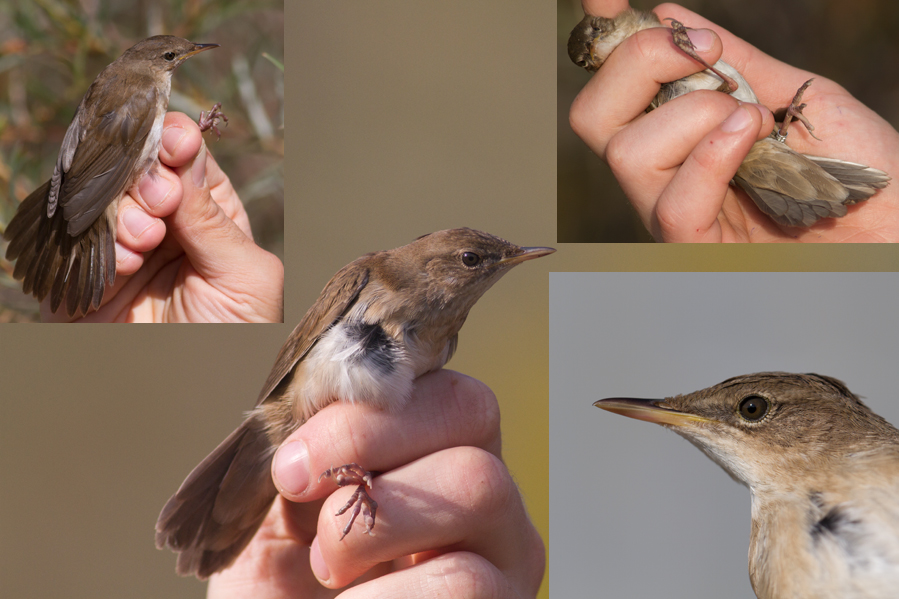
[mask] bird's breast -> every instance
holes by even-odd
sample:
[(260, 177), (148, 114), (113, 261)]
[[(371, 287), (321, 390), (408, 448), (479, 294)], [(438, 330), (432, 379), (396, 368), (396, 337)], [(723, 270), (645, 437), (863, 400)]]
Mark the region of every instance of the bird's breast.
[(298, 366), (295, 378), (300, 384), (294, 404), (302, 422), (333, 401), (359, 402), (385, 409), (397, 408), (410, 398), (415, 373), (413, 361), (403, 340), (395, 338), (377, 323), (372, 324), (357, 320), (342, 320), (325, 332)]
[(156, 115), (152, 126), (137, 162), (135, 172), (138, 174), (132, 184), (137, 182), (142, 175), (150, 171), (156, 162), (163, 131), (164, 120), (168, 105), (170, 88), (170, 80), (167, 86), (160, 90), (160, 94), (156, 103)]

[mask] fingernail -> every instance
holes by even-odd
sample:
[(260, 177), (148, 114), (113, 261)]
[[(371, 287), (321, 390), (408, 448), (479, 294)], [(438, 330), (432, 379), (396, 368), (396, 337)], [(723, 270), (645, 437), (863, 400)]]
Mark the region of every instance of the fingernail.
[(123, 265), (126, 261), (130, 259), (132, 255), (135, 255), (136, 253), (127, 248), (123, 246), (117, 241), (115, 244), (115, 251), (116, 261), (117, 265)]
[(148, 208), (152, 209), (161, 204), (169, 195), (173, 188), (173, 184), (157, 173), (143, 176), (139, 184), (139, 192), (144, 203)]
[(695, 30), (687, 30), (687, 34), (694, 47), (695, 50), (701, 52), (705, 52), (710, 50), (714, 41), (714, 36), (712, 32), (706, 29), (699, 29)]
[(741, 105), (722, 123), (721, 128), (722, 131), (730, 133), (739, 131), (747, 127), (752, 121), (752, 117), (748, 109)]
[(769, 108), (761, 104), (755, 103), (743, 103), (743, 105), (753, 106), (758, 109), (762, 117), (762, 121), (766, 120), (768, 114), (772, 114)]
[(162, 144), (169, 154), (173, 154), (176, 150), (186, 135), (186, 130), (181, 127), (172, 126), (165, 129), (162, 139)]
[(157, 219), (147, 214), (142, 210), (138, 208), (126, 208), (122, 216), (122, 221), (129, 233), (135, 238), (139, 238), (141, 234), (154, 225)]
[(295, 496), (303, 494), (309, 485), (309, 470), (308, 449), (303, 441), (294, 441), (280, 447), (277, 452), (274, 459), (273, 474), (277, 487), (286, 494)]
[(207, 150), (205, 141), (202, 142), (200, 150), (195, 158), (191, 167), (192, 180), (196, 187), (201, 188), (205, 186)]
[(330, 572), (328, 567), (324, 560), (320, 550), (317, 535), (310, 546), (310, 566), (315, 576), (322, 582), (328, 582), (330, 578)]

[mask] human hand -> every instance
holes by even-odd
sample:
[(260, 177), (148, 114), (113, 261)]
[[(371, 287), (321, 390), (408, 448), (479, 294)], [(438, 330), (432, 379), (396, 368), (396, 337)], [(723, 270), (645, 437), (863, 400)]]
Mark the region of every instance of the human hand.
[[(246, 212), (229, 180), (209, 153), (197, 124), (183, 113), (167, 113), (159, 156), (162, 164), (153, 175), (144, 176), (138, 186), (127, 193), (119, 205), (116, 246), (116, 282), (106, 289), (100, 309), (76, 320), (86, 322), (282, 322), (283, 266), (279, 259), (254, 243)], [(63, 309), (54, 314), (50, 311), (49, 298), (40, 305), (43, 321), (71, 321)]]
[[(229, 568), (209, 579), (208, 598), (245, 597), (250, 587), (254, 597), (334, 597), (342, 587), (352, 584), (340, 597), (534, 597), (541, 583), (545, 563), (544, 544), (529, 519), (517, 487), (501, 459), (500, 418), (495, 396), (480, 382), (446, 369), (416, 379), (412, 400), (399, 412), (386, 412), (361, 404), (334, 403), (316, 414), (282, 444), (273, 462), (273, 477), (281, 494), (250, 544)], [(339, 542), (348, 515), (334, 516), (355, 488), (335, 489), (329, 478), (319, 482), (318, 475), (330, 467), (353, 462), (384, 474), (375, 477), (371, 496), (379, 503), (373, 535), (363, 535), (361, 521)]]
[[(828, 241), (899, 241), (899, 190), (892, 184), (865, 202), (850, 207), (846, 217), (821, 220), (809, 229), (783, 228), (764, 215), (744, 192), (728, 184), (754, 142), (771, 132), (774, 118), (765, 106), (742, 104), (724, 93), (700, 92), (686, 94), (645, 115), (644, 111), (663, 84), (699, 71), (703, 68), (672, 44), (670, 29), (643, 30), (622, 43), (576, 98), (569, 115), (572, 128), (596, 154), (607, 162), (647, 228), (660, 241)], [(793, 124), (787, 144), (804, 154), (834, 157), (875, 167), (894, 175), (899, 172), (899, 134), (887, 123), (835, 83), (818, 76), (802, 98), (808, 105), (805, 112), (823, 141), (814, 140), (804, 128)], [(674, 4), (663, 4), (654, 11), (662, 18), (672, 17), (697, 30), (689, 33), (700, 55), (711, 64), (722, 57), (744, 75), (763, 104), (776, 109), (787, 106), (800, 85), (813, 75), (777, 61), (698, 15)], [(584, 10), (593, 15), (613, 16), (628, 6), (625, 0), (583, 0)], [(701, 28), (714, 28), (716, 34)]]

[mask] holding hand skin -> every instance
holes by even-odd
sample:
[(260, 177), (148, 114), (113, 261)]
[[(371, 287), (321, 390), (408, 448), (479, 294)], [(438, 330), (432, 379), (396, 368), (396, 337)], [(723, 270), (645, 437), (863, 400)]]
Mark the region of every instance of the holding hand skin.
[[(116, 284), (106, 289), (101, 309), (75, 321), (84, 322), (282, 322), (283, 266), (278, 258), (254, 244), (247, 214), (229, 179), (220, 169), (208, 149), (196, 122), (182, 113), (168, 113), (166, 117), (159, 155), (161, 165), (155, 174), (144, 176), (138, 186), (127, 193), (119, 205), (116, 244)], [(70, 321), (63, 310), (51, 313), (48, 299), (41, 304), (43, 321)]]
[[(673, 44), (670, 29), (644, 29), (624, 41), (583, 89), (571, 108), (571, 127), (610, 167), (646, 226), (658, 241), (895, 241), (899, 234), (899, 194), (893, 184), (877, 192), (869, 201), (849, 208), (846, 217), (823, 219), (807, 230), (779, 226), (759, 211), (750, 199), (729, 183), (754, 142), (769, 135), (775, 124), (769, 108), (787, 107), (800, 85), (815, 75), (774, 60), (692, 12), (674, 5), (661, 5), (656, 12), (660, 18), (672, 17), (685, 24), (699, 55), (711, 64), (721, 57), (743, 74), (758, 96), (760, 104), (739, 104), (736, 99), (718, 92), (694, 92), (678, 98), (645, 115), (644, 111), (663, 85), (704, 69)], [(817, 77), (802, 99), (808, 104), (805, 113), (823, 142), (813, 139), (803, 127), (792, 126), (787, 144), (799, 152), (866, 164), (891, 173), (899, 172), (899, 133), (833, 82)], [(624, 1), (583, 1), (587, 14), (612, 17), (628, 7)]]
[[(500, 418), (495, 396), (480, 382), (446, 369), (418, 378), (411, 399), (400, 412), (391, 413), (360, 404), (334, 403), (315, 415), (281, 445), (274, 459), (272, 474), (280, 495), (253, 540), (230, 568), (210, 578), (208, 598), (245, 597), (249, 587), (255, 597), (337, 597), (337, 590), (353, 583), (340, 597), (425, 597), (434, 598), (483, 597), (523, 598), (535, 596), (543, 576), (545, 560), (543, 543), (529, 519), (519, 491), (501, 459)], [(339, 542), (343, 522), (333, 516), (354, 491), (348, 488), (335, 490), (332, 481), (318, 481), (318, 474), (332, 465), (351, 461), (363, 462), (384, 473), (374, 480), (380, 503), (375, 535), (351, 534)]]

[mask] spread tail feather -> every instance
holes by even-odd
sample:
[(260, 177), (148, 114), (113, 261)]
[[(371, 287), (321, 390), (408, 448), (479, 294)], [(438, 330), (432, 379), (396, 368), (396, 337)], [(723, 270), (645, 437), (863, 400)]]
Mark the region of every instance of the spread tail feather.
[(277, 494), (271, 475), (271, 464), (275, 449), (265, 432), (265, 426), (258, 417), (251, 416), (195, 468), (163, 508), (156, 525), (156, 544), (158, 548), (168, 547), (179, 553), (176, 570), (182, 576), (193, 575), (202, 580), (230, 565), (250, 541), (261, 524)]
[(23, 280), (23, 291), (42, 301), (49, 295), (51, 299), (51, 308), (54, 313), (65, 302), (68, 316), (99, 308), (106, 285), (115, 282), (115, 202), (107, 213), (99, 216), (91, 226), (76, 236), (69, 235), (62, 210), (56, 210), (52, 217), (46, 216), (46, 200), (50, 185), (49, 181), (24, 199), (4, 233), (4, 237), (10, 242), (6, 253), (7, 260), (16, 260), (14, 278)]

